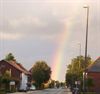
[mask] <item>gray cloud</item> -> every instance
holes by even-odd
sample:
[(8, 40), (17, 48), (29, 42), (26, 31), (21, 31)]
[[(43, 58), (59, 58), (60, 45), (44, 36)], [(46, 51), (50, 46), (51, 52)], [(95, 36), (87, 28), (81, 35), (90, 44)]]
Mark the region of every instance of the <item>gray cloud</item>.
[[(0, 53), (1, 59), (6, 55), (4, 54), (11, 52), (24, 64), (26, 68), (30, 68), (33, 63), (34, 62), (39, 59), (44, 59), (49, 63), (47, 64), (51, 65), (53, 61), (52, 59), (55, 54), (56, 56), (57, 49), (60, 45), (59, 40), (61, 34), (66, 30), (70, 35), (68, 40), (65, 46), (65, 49), (61, 49), (64, 57), (65, 62), (63, 62), (64, 66), (66, 65), (67, 60), (69, 64), (70, 59), (79, 54), (79, 49), (77, 45), (80, 42), (82, 46), (82, 54), (84, 55), (85, 32), (86, 24), (86, 11), (87, 10), (83, 9), (83, 5), (87, 3), (90, 7), (89, 28), (88, 52), (95, 60), (100, 54), (100, 49), (99, 51), (100, 45), (99, 41), (100, 37), (100, 31), (99, 33), (100, 27), (100, 11), (99, 0), (71, 0), (43, 0), (2, 0), (1, 6), (0, 9), (0, 36), (1, 40), (0, 44), (1, 50), (3, 52)], [(30, 63), (28, 67), (27, 65), (28, 60)], [(62, 77), (64, 78), (64, 74)], [(66, 37), (68, 37), (67, 34)]]

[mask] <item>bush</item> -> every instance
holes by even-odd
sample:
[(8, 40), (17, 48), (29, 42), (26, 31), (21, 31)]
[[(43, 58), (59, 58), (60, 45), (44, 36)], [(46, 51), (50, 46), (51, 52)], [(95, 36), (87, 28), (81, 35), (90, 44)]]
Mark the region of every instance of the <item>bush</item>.
[(6, 94), (6, 92), (4, 88), (0, 89), (0, 94)]

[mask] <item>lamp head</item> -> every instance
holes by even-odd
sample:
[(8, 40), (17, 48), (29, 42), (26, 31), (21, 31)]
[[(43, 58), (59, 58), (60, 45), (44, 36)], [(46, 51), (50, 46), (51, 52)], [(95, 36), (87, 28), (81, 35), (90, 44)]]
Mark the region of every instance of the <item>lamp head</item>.
[(89, 6), (88, 5), (84, 5), (83, 8), (89, 8)]

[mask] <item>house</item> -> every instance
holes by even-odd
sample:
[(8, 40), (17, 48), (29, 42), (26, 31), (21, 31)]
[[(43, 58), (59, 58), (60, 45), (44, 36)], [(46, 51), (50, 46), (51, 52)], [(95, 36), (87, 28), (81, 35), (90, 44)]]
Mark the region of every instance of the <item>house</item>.
[(14, 87), (18, 90), (26, 90), (27, 88), (27, 86), (30, 82), (31, 73), (24, 68), (21, 64), (16, 62), (17, 61), (9, 61), (1, 60), (0, 63), (0, 73), (1, 77), (6, 71), (9, 71), (11, 76), (11, 80), (10, 83), (12, 86), (12, 84), (16, 86)]
[(100, 92), (100, 57), (96, 60), (95, 61), (95, 62), (88, 67), (86, 71), (87, 73), (88, 78), (91, 78), (93, 81), (93, 87), (91, 87), (91, 90), (96, 92)]

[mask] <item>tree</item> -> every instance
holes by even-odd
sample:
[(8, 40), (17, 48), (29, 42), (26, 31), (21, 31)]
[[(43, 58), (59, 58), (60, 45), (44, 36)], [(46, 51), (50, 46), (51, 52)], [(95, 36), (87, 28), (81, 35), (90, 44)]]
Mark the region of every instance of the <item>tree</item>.
[(83, 71), (92, 63), (94, 62), (92, 61), (91, 57), (88, 56), (87, 59), (87, 63), (85, 63), (85, 58), (82, 56), (78, 56), (74, 58), (73, 58), (71, 62), (72, 63), (68, 65), (67, 68), (66, 77), (66, 81), (67, 85), (71, 85), (73, 87), (75, 85), (75, 81), (80, 80), (82, 80)]
[(55, 81), (57, 89), (58, 87), (59, 89), (60, 83), (59, 81)]
[(50, 85), (49, 83), (49, 88), (54, 88), (55, 86), (55, 80), (51, 80)]
[(37, 88), (40, 89), (41, 85), (44, 83), (48, 82), (49, 78), (50, 80), (51, 72), (51, 68), (47, 65), (45, 61), (37, 61), (33, 67), (32, 70), (32, 75), (33, 79), (37, 85)]
[(63, 87), (65, 87), (65, 82), (60, 82), (60, 86)]
[(9, 83), (11, 79), (11, 74), (9, 70), (6, 70), (4, 74), (2, 76), (2, 82), (5, 86), (5, 90), (9, 90)]
[(12, 61), (10, 60), (15, 61), (16, 61), (14, 55), (11, 53), (10, 53), (6, 55), (5, 60), (8, 61)]

